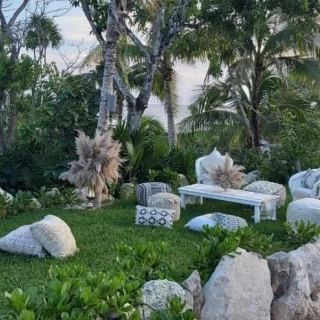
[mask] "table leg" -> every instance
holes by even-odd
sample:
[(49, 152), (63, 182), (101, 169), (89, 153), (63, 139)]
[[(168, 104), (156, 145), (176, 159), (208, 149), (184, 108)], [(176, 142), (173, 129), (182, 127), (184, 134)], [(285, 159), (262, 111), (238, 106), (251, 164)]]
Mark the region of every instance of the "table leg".
[(200, 197), (200, 205), (203, 205), (203, 197)]
[(254, 209), (254, 223), (256, 223), (260, 222), (260, 218), (261, 206), (255, 206)]
[(182, 194), (180, 195), (181, 199), (181, 208), (186, 209), (186, 199), (185, 194)]

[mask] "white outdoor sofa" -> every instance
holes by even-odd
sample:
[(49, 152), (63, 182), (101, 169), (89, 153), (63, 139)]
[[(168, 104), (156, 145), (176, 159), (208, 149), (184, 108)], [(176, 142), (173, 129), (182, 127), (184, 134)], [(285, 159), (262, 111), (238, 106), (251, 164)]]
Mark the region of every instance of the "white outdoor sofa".
[(318, 181), (314, 184), (312, 188), (308, 188), (304, 187), (303, 183), (305, 175), (307, 171), (303, 171), (298, 173), (297, 173), (290, 177), (288, 184), (293, 200), (294, 201), (299, 199), (308, 198), (318, 198), (320, 187), (320, 181)]

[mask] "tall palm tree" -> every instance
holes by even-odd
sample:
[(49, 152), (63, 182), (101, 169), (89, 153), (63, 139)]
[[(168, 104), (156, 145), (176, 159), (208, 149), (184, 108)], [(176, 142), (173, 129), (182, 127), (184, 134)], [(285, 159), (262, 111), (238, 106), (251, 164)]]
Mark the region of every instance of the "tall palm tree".
[[(47, 56), (46, 52), (49, 47), (54, 48), (59, 48), (63, 41), (63, 37), (57, 25), (52, 19), (42, 14), (36, 14), (36, 13), (31, 16), (28, 26), (26, 38), (25, 43), (27, 49), (33, 50), (34, 54), (34, 60), (38, 60), (42, 64), (42, 59), (45, 65), (47, 62), (46, 58)], [(36, 57), (36, 50), (38, 50), (38, 57)]]
[[(256, 25), (251, 37), (244, 36), (233, 41), (231, 46), (221, 54), (221, 61), (226, 68), (227, 76), (225, 83), (229, 91), (228, 95), (221, 95), (221, 91), (217, 96), (216, 82), (204, 89), (209, 90), (203, 93), (194, 104), (199, 106), (203, 104), (202, 110), (213, 112), (218, 116), (211, 115), (215, 122), (224, 118), (232, 119), (228, 126), (241, 123), (246, 129), (250, 137), (250, 145), (257, 148), (260, 144), (260, 137), (261, 127), (266, 113), (270, 114), (271, 100), (272, 93), (276, 86), (285, 88), (289, 74), (302, 81), (317, 84), (320, 79), (320, 65), (316, 55), (319, 51), (319, 43), (315, 40), (320, 28), (316, 23), (308, 22), (308, 32), (298, 23), (286, 20), (285, 16), (275, 12), (268, 12), (265, 21)], [(212, 102), (210, 98), (215, 97), (214, 101), (224, 105), (222, 110), (215, 105), (209, 106)], [(188, 118), (182, 125), (192, 124)], [(227, 112), (228, 107), (233, 108), (232, 112)]]

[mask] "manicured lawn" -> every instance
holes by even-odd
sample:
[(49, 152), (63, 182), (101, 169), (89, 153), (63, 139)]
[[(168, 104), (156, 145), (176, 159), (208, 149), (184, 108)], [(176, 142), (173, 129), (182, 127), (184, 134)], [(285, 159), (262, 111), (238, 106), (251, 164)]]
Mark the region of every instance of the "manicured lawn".
[[(63, 260), (59, 260), (48, 257), (41, 259), (23, 256), (17, 256), (0, 251), (0, 310), (3, 310), (3, 293), (18, 287), (24, 289), (30, 286), (40, 286), (47, 278), (47, 273), (50, 265), (55, 264), (62, 265), (81, 264), (94, 271), (106, 271), (114, 264), (115, 254), (115, 245), (121, 241), (131, 245), (141, 242), (150, 241), (154, 243), (169, 242), (171, 250), (167, 257), (168, 261), (173, 262), (184, 272), (188, 275), (189, 269), (196, 251), (194, 243), (200, 244), (204, 235), (184, 229), (185, 223), (195, 216), (216, 211), (241, 216), (247, 219), (251, 225), (252, 208), (246, 208), (240, 205), (214, 201), (206, 201), (203, 206), (195, 205), (189, 205), (186, 211), (182, 209), (181, 220), (175, 223), (173, 229), (142, 227), (134, 225), (135, 205), (134, 201), (117, 200), (98, 211), (73, 211), (54, 208), (43, 210), (14, 217), (10, 217), (0, 221), (0, 237), (23, 225), (30, 224), (41, 219), (48, 214), (53, 214), (63, 219), (70, 227), (76, 239), (79, 251), (75, 256)], [(274, 234), (274, 238), (277, 242), (283, 239), (284, 229), (282, 223), (285, 219), (286, 205), (278, 211), (278, 221), (264, 221), (259, 224), (253, 224), (254, 228), (265, 234)]]

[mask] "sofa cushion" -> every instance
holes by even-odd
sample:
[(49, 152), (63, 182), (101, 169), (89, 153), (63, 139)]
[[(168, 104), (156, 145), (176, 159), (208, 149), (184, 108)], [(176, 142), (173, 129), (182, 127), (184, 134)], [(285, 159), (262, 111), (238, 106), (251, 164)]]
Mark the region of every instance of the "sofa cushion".
[(47, 251), (54, 257), (61, 258), (73, 255), (77, 251), (76, 242), (70, 229), (68, 225), (61, 219), (53, 215), (47, 215), (44, 219), (31, 225), (30, 228), (34, 238), (38, 240)]
[(137, 204), (136, 209), (135, 224), (139, 225), (148, 226), (152, 226), (170, 228), (172, 227), (175, 210), (162, 208), (152, 207), (146, 207), (138, 205)]
[[(225, 161), (225, 156), (222, 156), (219, 151), (216, 150), (216, 147), (212, 152), (201, 161), (201, 165), (206, 172), (209, 172), (209, 168), (213, 165), (223, 166)], [(232, 163), (233, 165), (233, 160)]]
[(307, 198), (309, 198), (310, 197), (312, 193), (312, 189), (300, 187), (291, 190), (293, 201), (300, 199)]
[(315, 183), (319, 181), (320, 179), (320, 169), (308, 169), (305, 174), (302, 182), (302, 186), (305, 188), (307, 188), (312, 189)]
[(0, 249), (10, 253), (29, 255), (37, 256), (39, 257), (43, 257), (46, 255), (46, 251), (39, 241), (35, 239), (30, 229), (30, 225), (26, 225), (18, 228), (12, 231), (8, 234), (0, 239)]

